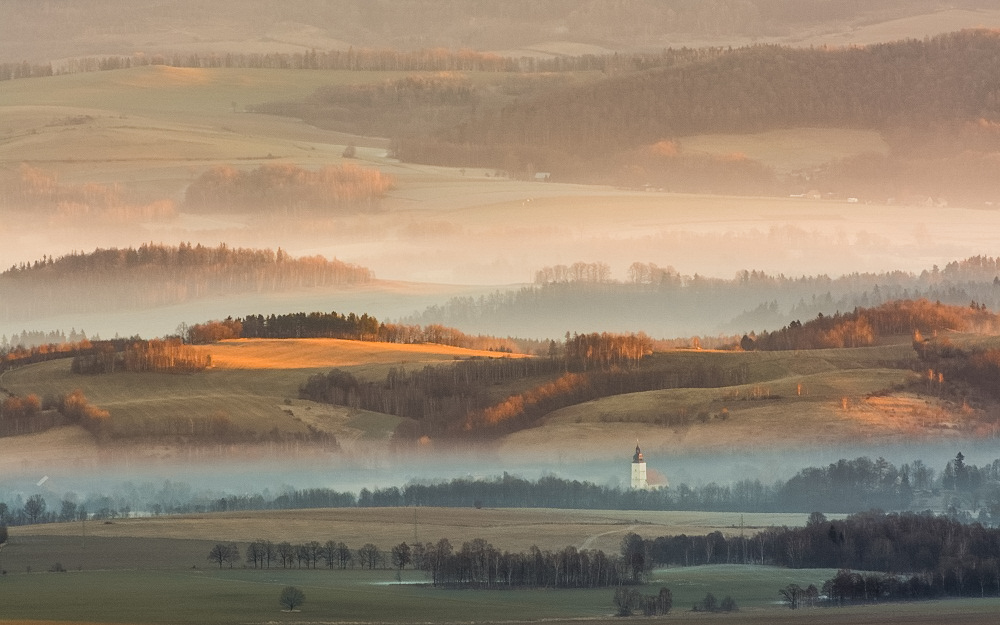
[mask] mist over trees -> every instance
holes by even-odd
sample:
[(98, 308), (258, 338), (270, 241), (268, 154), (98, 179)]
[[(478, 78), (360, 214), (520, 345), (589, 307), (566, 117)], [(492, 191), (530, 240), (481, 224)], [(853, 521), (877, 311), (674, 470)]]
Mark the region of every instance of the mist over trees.
[[(176, 216), (177, 210), (173, 201), (164, 199), (145, 202), (128, 191), (120, 184), (60, 184), (57, 174), (26, 164), (21, 164), (16, 173), (9, 171), (0, 171), (0, 209), (21, 215), (29, 214), (33, 217), (45, 216), (50, 224), (59, 223), (79, 224), (112, 223), (165, 220)], [(68, 126), (85, 124), (93, 120), (88, 115), (63, 119), (61, 123)]]
[[(514, 290), (500, 290), (478, 297), (456, 297), (401, 320), (406, 323), (441, 324), (470, 331), (497, 332), (525, 336), (561, 336), (569, 328), (615, 332), (642, 331), (652, 336), (672, 337), (702, 334), (702, 340), (712, 339), (712, 333), (695, 329), (711, 327), (726, 335), (779, 330), (791, 322), (844, 313), (860, 308), (873, 308), (895, 300), (926, 300), (964, 308), (974, 301), (990, 310), (1000, 310), (1000, 258), (975, 256), (916, 273), (898, 271), (841, 275), (790, 276), (755, 270), (741, 270), (731, 279), (682, 274), (672, 267), (637, 261), (625, 269), (625, 280), (614, 280), (601, 262), (550, 266), (537, 270), (535, 284)], [(909, 334), (909, 328), (898, 333)]]
[[(896, 466), (882, 458), (860, 457), (802, 469), (790, 478), (768, 483), (736, 476), (728, 483), (685, 484), (654, 490), (635, 490), (549, 475), (533, 480), (506, 473), (490, 478), (458, 478), (440, 481), (412, 481), (402, 486), (363, 488), (357, 492), (338, 491), (330, 488), (283, 489), (280, 493), (263, 492), (231, 494), (207, 489), (197, 490), (185, 482), (166, 481), (160, 484), (127, 482), (110, 492), (83, 495), (68, 494), (74, 515), (62, 513), (71, 508), (50, 493), (44, 497), (36, 492), (0, 495), (0, 521), (13, 525), (32, 522), (22, 510), (24, 499), (33, 494), (47, 500), (48, 509), (33, 522), (69, 522), (86, 513), (88, 518), (105, 519), (134, 514), (147, 515), (353, 507), (429, 507), (534, 508), (689, 511), (765, 513), (772, 512), (855, 514), (874, 509), (924, 513), (930, 510), (951, 521), (964, 524), (977, 523), (985, 527), (1000, 527), (1000, 458), (980, 466), (967, 461), (960, 452), (943, 466), (933, 467), (919, 459)], [(759, 546), (752, 548), (756, 556), (689, 544), (681, 550), (683, 561), (660, 561), (687, 565), (760, 560)], [(816, 566), (858, 566), (846, 560)], [(790, 555), (782, 547), (780, 563)]]
[(213, 247), (185, 243), (175, 246), (149, 243), (138, 247), (102, 249), (89, 253), (74, 253), (56, 258), (48, 257), (29, 263), (18, 264), (0, 274), (0, 320), (9, 321), (44, 316), (112, 310), (137, 310), (187, 301), (211, 295), (242, 293), (266, 293), (301, 288), (328, 287), (371, 282), (374, 278), (370, 270), (337, 260), (328, 260), (320, 256), (293, 258), (282, 250), (233, 248), (223, 244)]

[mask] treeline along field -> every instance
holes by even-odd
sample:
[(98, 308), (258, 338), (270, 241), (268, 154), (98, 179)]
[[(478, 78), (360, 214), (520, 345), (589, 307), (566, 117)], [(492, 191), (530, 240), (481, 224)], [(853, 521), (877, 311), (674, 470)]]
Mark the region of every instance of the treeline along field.
[[(754, 478), (691, 486), (683, 483), (669, 488), (634, 490), (551, 476), (531, 480), (507, 473), (487, 479), (458, 478), (437, 483), (414, 483), (349, 492), (325, 488), (290, 489), (276, 496), (268, 492), (232, 494), (201, 493), (184, 482), (168, 481), (160, 485), (144, 484), (140, 490), (127, 483), (122, 492), (93, 493), (81, 499), (69, 497), (59, 500), (39, 494), (31, 495), (43, 504), (33, 512), (17, 501), (3, 502), (2, 522), (13, 525), (78, 521), (82, 518), (103, 520), (129, 516), (131, 512), (148, 512), (157, 516), (198, 513), (337, 508), (398, 508), (530, 509), (668, 511), (698, 511), (728, 513), (808, 513), (819, 510), (834, 514), (853, 514), (875, 509), (909, 510), (925, 505), (929, 495), (951, 502), (948, 510), (942, 510), (951, 520), (991, 527), (1000, 527), (1000, 458), (982, 466), (966, 463), (960, 453), (938, 470), (918, 460), (897, 466), (881, 458), (842, 459), (823, 467), (805, 467), (789, 479), (766, 483)], [(732, 562), (732, 554), (721, 560), (688, 555), (689, 563)]]
[(313, 171), (287, 164), (262, 165), (248, 172), (227, 166), (218, 166), (208, 170), (189, 185), (185, 193), (185, 207), (195, 211), (280, 212), (286, 215), (296, 216), (303, 213), (372, 212), (378, 210), (379, 202), (394, 184), (394, 178), (375, 169), (364, 168), (352, 164), (329, 166)]
[(328, 312), (273, 314), (268, 315), (256, 314), (187, 326), (184, 333), (185, 340), (193, 344), (207, 344), (230, 339), (284, 339), (329, 338), (403, 344), (429, 343), (495, 352), (499, 354), (526, 353), (539, 349), (541, 341), (465, 334), (457, 329), (436, 324), (424, 326), (380, 321), (367, 313), (340, 313)]

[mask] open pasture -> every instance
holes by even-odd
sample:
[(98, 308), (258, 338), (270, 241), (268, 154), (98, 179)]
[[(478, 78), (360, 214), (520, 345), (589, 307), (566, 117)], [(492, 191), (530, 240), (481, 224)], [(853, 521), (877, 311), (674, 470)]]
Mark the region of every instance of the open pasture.
[(671, 366), (713, 368), (746, 365), (751, 383), (715, 388), (681, 388), (616, 395), (556, 410), (544, 418), (540, 426), (510, 434), (503, 440), (503, 454), (508, 457), (531, 456), (556, 451), (600, 458), (610, 449), (628, 449), (630, 441), (642, 440), (644, 450), (663, 456), (695, 451), (744, 452), (778, 449), (788, 450), (814, 446), (881, 445), (978, 436), (978, 413), (952, 401), (900, 390), (918, 379), (917, 374), (904, 369), (884, 368), (884, 363), (906, 358), (912, 347), (900, 343), (870, 348), (818, 350), (791, 352), (666, 352), (653, 355), (643, 367)]
[[(39, 619), (81, 623), (428, 623), (522, 623), (531, 622), (562, 623), (622, 623), (622, 619), (613, 617), (612, 589), (479, 591), (434, 589), (422, 574), (405, 570), (399, 585), (393, 571), (223, 570), (201, 567), (184, 571), (106, 571), (54, 573), (41, 572), (9, 574), (5, 580), (5, 619)], [(876, 623), (953, 623), (973, 625), (992, 623), (1000, 603), (995, 600), (972, 599), (832, 608), (789, 610), (779, 604), (778, 589), (790, 583), (819, 584), (835, 574), (834, 570), (793, 571), (763, 567), (715, 566), (655, 571), (641, 593), (654, 594), (664, 585), (672, 590), (674, 608), (664, 620), (677, 623), (807, 623), (841, 625)], [(692, 613), (690, 608), (710, 591), (719, 598), (732, 595), (741, 611), (728, 614)], [(288, 584), (302, 588), (307, 599), (295, 614), (284, 613), (278, 602), (279, 591)]]
[[(12, 548), (4, 553), (5, 558), (10, 557), (21, 537), (37, 540), (42, 538), (71, 537), (78, 544), (85, 531), (87, 539), (162, 539), (245, 543), (259, 539), (300, 543), (314, 540), (324, 543), (329, 540), (342, 541), (356, 549), (368, 541), (386, 550), (401, 542), (435, 542), (446, 537), (457, 547), (476, 538), (483, 538), (501, 550), (526, 551), (533, 546), (546, 550), (557, 550), (572, 545), (580, 549), (597, 549), (617, 553), (623, 537), (631, 531), (648, 538), (664, 535), (702, 535), (717, 531), (729, 536), (750, 535), (770, 526), (803, 526), (809, 515), (797, 513), (758, 513), (613, 511), (499, 508), (495, 509), (474, 509), (471, 501), (468, 508), (345, 508), (240, 512), (116, 519), (111, 523), (61, 523), (11, 527)], [(170, 561), (172, 566), (185, 568), (193, 564), (186, 558)], [(124, 562), (113, 560), (104, 563), (108, 567), (124, 566)]]
[(719, 134), (690, 136), (678, 141), (685, 152), (701, 152), (719, 156), (738, 153), (771, 167), (781, 174), (816, 167), (832, 161), (863, 153), (886, 154), (890, 148), (877, 131), (816, 128), (798, 128), (777, 130), (745, 135), (731, 135)]
[[(250, 540), (343, 540), (355, 548), (369, 540), (384, 549), (400, 541), (432, 541), (445, 536), (456, 546), (474, 537), (484, 537), (502, 550), (522, 550), (535, 543), (543, 549), (559, 549), (567, 545), (616, 551), (623, 533), (634, 530), (646, 537), (679, 533), (736, 532), (734, 514), (670, 512), (535, 510), (416, 509), (417, 525), (413, 525), (413, 508), (302, 510), (115, 520), (111, 523), (53, 524), (11, 528), (11, 539), (0, 555), (4, 601), (3, 625), (30, 619), (79, 623), (339, 623), (578, 622), (615, 623), (611, 589), (478, 591), (434, 589), (423, 572), (404, 570), (398, 584), (395, 570), (263, 569), (221, 568), (208, 560), (208, 552), (216, 542), (244, 543)], [(963, 600), (791, 610), (781, 606), (778, 589), (792, 583), (819, 586), (837, 572), (831, 569), (788, 569), (747, 565), (654, 569), (641, 592), (652, 595), (665, 585), (674, 594), (670, 622), (801, 623), (844, 625), (867, 623), (991, 623), (1000, 604), (995, 600)], [(710, 592), (720, 599), (731, 595), (741, 610), (731, 614), (692, 613), (690, 609)], [(744, 531), (751, 533), (765, 525), (804, 525), (806, 515), (747, 515)], [(293, 616), (282, 612), (276, 596), (286, 584), (303, 589), (307, 600)], [(57, 562), (67, 573), (48, 572)]]

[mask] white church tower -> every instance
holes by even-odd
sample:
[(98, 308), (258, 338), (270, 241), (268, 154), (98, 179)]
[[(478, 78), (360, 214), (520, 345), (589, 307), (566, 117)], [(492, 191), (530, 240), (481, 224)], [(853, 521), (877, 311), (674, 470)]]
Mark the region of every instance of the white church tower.
[(637, 441), (637, 443), (631, 466), (631, 488), (634, 490), (644, 490), (648, 489), (646, 469), (646, 464)]

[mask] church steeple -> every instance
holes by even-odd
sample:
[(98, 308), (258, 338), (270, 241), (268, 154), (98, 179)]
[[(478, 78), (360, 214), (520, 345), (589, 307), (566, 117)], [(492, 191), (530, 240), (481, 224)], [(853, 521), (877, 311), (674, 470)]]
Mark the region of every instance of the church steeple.
[(637, 489), (644, 490), (648, 488), (646, 469), (646, 464), (637, 440), (637, 443), (631, 466), (631, 489)]

